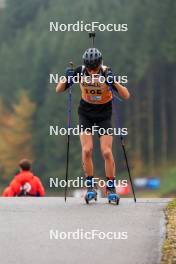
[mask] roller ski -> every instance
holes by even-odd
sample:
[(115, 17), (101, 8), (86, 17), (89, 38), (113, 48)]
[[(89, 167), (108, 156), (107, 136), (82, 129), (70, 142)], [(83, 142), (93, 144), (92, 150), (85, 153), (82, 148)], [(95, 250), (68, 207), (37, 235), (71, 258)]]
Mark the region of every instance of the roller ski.
[(93, 200), (97, 201), (97, 192), (94, 187), (93, 177), (88, 177), (90, 176), (86, 177), (86, 181), (85, 181), (87, 189), (87, 192), (85, 196), (85, 200), (88, 205), (89, 203), (89, 202)]
[(114, 184), (114, 180), (109, 180), (108, 179), (106, 188), (107, 192), (107, 196), (109, 204), (112, 203), (118, 205), (120, 200), (120, 196), (116, 193), (116, 189)]

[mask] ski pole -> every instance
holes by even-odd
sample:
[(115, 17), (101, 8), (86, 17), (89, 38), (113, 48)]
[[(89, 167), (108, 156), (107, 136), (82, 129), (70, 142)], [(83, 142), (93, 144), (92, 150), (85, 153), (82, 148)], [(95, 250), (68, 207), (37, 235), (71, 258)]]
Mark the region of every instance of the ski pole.
[[(64, 195), (65, 199), (65, 203), (67, 198), (68, 181), (68, 177), (69, 163), (69, 158), (70, 142), (70, 135), (67, 131), (67, 145), (66, 162), (66, 167), (65, 182), (66, 182), (65, 189), (65, 193)], [(68, 109), (67, 112), (68, 119), (67, 122), (68, 132), (71, 125), (71, 112), (72, 96), (72, 84), (70, 84), (68, 90), (68, 94), (67, 109)], [(73, 64), (74, 63), (70, 62), (70, 65), (73, 70)]]
[[(125, 145), (124, 139), (122, 135), (120, 135), (120, 139), (123, 152), (125, 160), (128, 173), (128, 174), (130, 181), (131, 186), (134, 199), (135, 204), (136, 202), (136, 197), (133, 184), (131, 173), (128, 161)], [(113, 97), (113, 106), (115, 117), (115, 122), (117, 127), (121, 128), (120, 121), (120, 117), (119, 117), (115, 103), (115, 99), (118, 100), (123, 101), (120, 98), (116, 97), (114, 93), (114, 89), (112, 85), (110, 85), (110, 89), (112, 93)]]
[(92, 38), (92, 47), (94, 47), (94, 42), (96, 34), (95, 32), (90, 32), (89, 34), (89, 38)]

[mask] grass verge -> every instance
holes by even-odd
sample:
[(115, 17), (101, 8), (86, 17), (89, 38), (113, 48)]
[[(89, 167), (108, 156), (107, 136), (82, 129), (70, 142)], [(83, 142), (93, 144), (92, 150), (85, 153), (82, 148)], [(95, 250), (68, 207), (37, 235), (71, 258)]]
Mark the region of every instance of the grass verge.
[(161, 264), (176, 264), (176, 199), (175, 199), (169, 203), (165, 211), (167, 223), (166, 226), (166, 238), (163, 245), (163, 252), (161, 262)]

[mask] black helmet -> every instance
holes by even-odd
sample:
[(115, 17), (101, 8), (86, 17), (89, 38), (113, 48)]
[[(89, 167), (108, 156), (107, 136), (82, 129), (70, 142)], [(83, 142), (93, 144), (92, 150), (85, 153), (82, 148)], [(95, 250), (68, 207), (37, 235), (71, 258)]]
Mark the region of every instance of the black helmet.
[(95, 68), (99, 66), (102, 62), (102, 55), (100, 51), (98, 49), (94, 48), (90, 48), (88, 49), (87, 49), (83, 55), (83, 61), (85, 66), (91, 68)]

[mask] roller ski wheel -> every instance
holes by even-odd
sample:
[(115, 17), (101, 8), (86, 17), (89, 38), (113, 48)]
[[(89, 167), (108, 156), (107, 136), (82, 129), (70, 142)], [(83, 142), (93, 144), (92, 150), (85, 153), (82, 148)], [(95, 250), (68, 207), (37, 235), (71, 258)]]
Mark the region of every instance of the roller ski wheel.
[(110, 192), (108, 195), (108, 200), (109, 204), (113, 203), (114, 204), (119, 205), (120, 198), (118, 194), (114, 192)]
[(112, 179), (107, 178), (106, 188), (108, 201), (110, 205), (112, 203), (118, 205), (120, 200), (120, 198), (118, 194), (116, 192), (115, 183), (115, 179), (116, 178)]
[(85, 196), (85, 200), (88, 205), (90, 201), (93, 200), (97, 201), (97, 192), (95, 190), (91, 189), (92, 190), (88, 190)]

